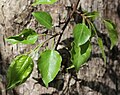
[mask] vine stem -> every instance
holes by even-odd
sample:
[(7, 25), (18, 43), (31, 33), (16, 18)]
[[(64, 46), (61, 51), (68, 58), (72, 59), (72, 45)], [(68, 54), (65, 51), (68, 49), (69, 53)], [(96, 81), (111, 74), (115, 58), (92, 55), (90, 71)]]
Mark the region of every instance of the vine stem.
[(73, 6), (73, 9), (69, 16), (66, 20), (66, 22), (64, 26), (63, 26), (61, 31), (60, 34), (59, 38), (58, 39), (57, 43), (55, 47), (55, 49), (56, 51), (59, 44), (63, 34), (67, 26), (70, 21), (70, 20), (77, 9), (77, 8), (79, 4), (80, 0), (76, 1), (78, 2)]

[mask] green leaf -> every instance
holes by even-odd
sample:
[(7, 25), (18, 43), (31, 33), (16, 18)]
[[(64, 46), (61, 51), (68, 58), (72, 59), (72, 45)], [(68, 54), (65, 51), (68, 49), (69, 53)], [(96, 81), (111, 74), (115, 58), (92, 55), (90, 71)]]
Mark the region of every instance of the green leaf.
[(71, 52), (71, 60), (73, 64), (74, 65), (76, 70), (78, 71), (81, 66), (82, 65), (87, 61), (90, 56), (91, 52), (91, 44), (88, 42), (87, 41), (84, 45), (80, 46), (80, 47), (73, 42)]
[(16, 44), (20, 43), (23, 39), (17, 35), (16, 36), (12, 36), (8, 38), (4, 39), (7, 41), (11, 43), (12, 44)]
[(73, 32), (74, 38), (74, 42), (78, 45), (82, 45), (86, 43), (89, 39), (91, 36), (91, 32), (88, 28), (83, 22), (82, 24), (78, 24), (74, 27)]
[(42, 77), (42, 79), (44, 83), (46, 86), (47, 87), (48, 87), (48, 83), (52, 81), (56, 76), (60, 69), (62, 59), (60, 55), (57, 51), (53, 50), (47, 50), (43, 52), (42, 53), (39, 58), (38, 61), (38, 68), (41, 73)]
[(101, 50), (103, 59), (104, 59), (105, 64), (106, 62), (106, 55), (105, 55), (103, 43), (101, 38), (98, 38), (98, 44)]
[(71, 55), (71, 60), (73, 64), (76, 69), (77, 70), (78, 70), (81, 64), (80, 61), (81, 54), (80, 53), (80, 47), (73, 42), (72, 44)]
[(95, 11), (91, 12), (88, 12), (85, 14), (87, 17), (93, 19), (91, 20), (95, 20), (99, 15), (99, 12)]
[(34, 6), (40, 4), (52, 4), (58, 1), (59, 0), (35, 0), (35, 1), (32, 5)]
[(40, 24), (44, 26), (48, 29), (51, 29), (52, 27), (52, 18), (50, 14), (46, 12), (41, 12), (43, 11), (39, 12), (33, 12), (32, 14)]
[(24, 55), (20, 55), (18, 56), (13, 60), (8, 69), (7, 76), (8, 83), (7, 88), (7, 89), (11, 89), (18, 85), (19, 85), (26, 81), (27, 79), (30, 75), (33, 70), (34, 65), (33, 61), (30, 56)]
[(115, 24), (111, 21), (109, 20), (104, 20), (105, 25), (108, 31), (111, 43), (111, 45), (110, 49), (111, 49), (117, 44), (118, 40), (118, 35)]
[(20, 43), (27, 44), (33, 44), (37, 41), (38, 35), (34, 30), (30, 29), (26, 29), (22, 30), (22, 31), (19, 35), (13, 36), (10, 37), (5, 40), (9, 42), (12, 44), (16, 44)]

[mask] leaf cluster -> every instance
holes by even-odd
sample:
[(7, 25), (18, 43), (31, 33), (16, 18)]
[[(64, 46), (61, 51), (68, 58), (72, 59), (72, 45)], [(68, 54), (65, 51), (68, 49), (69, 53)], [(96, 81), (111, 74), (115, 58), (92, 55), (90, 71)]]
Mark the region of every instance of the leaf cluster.
[[(99, 37), (97, 31), (93, 22), (99, 15), (99, 13), (95, 11), (93, 12), (89, 12), (85, 11), (81, 13), (77, 11), (77, 7), (76, 5), (76, 10), (73, 10), (71, 15), (70, 16), (62, 29), (62, 32), (59, 33), (54, 35), (47, 40), (45, 42), (41, 43), (30, 52), (25, 54), (18, 55), (18, 56), (14, 58), (10, 65), (8, 69), (7, 78), (8, 82), (7, 89), (11, 89), (25, 82), (29, 77), (33, 70), (34, 66), (34, 61), (32, 57), (37, 51), (37, 54), (39, 50), (44, 44), (44, 43), (53, 38), (59, 35), (58, 44), (64, 32), (65, 28), (70, 21), (70, 20), (74, 13), (77, 13), (82, 18), (82, 22), (75, 25), (73, 31), (73, 37), (74, 39), (71, 45), (72, 49), (70, 50), (71, 58), (72, 59), (70, 59), (72, 63), (70, 68), (72, 67), (76, 69), (77, 72), (84, 63), (88, 60), (91, 54), (92, 49), (91, 40), (92, 37), (96, 37), (97, 39), (98, 44), (101, 50), (104, 61), (106, 64), (106, 56), (104, 51), (104, 47), (102, 39)], [(47, 49), (42, 52), (40, 52), (39, 57), (37, 63), (38, 69), (42, 77), (42, 79), (46, 87), (48, 87), (48, 85), (56, 76), (60, 70), (61, 66), (62, 58), (58, 51), (57, 52), (57, 48), (53, 49)], [(27, 44), (35, 44), (39, 36), (39, 34), (37, 34), (35, 30), (31, 29), (23, 29), (20, 34), (6, 38), (6, 41), (10, 42), (12, 44), (20, 44), (18, 43)], [(38, 23), (48, 30), (52, 30), (53, 26), (52, 19), (51, 15), (47, 12), (41, 11), (37, 11), (39, 12), (33, 12), (32, 14)], [(116, 26), (114, 25), (112, 21), (108, 20), (103, 20), (103, 21), (108, 32), (111, 43), (111, 49), (117, 44), (118, 40), (118, 35), (116, 30)], [(56, 0), (35, 0), (35, 2), (33, 4), (34, 6), (40, 4), (52, 4), (58, 1)]]

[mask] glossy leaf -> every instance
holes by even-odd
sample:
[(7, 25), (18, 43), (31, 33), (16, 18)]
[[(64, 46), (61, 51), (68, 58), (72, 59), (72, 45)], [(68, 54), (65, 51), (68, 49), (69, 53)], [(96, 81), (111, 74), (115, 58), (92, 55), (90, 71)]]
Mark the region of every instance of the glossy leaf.
[(73, 42), (72, 44), (71, 55), (71, 60), (73, 64), (77, 71), (79, 69), (80, 65), (82, 65), (80, 62), (80, 58), (81, 56), (80, 51), (80, 47)]
[(91, 36), (91, 32), (88, 28), (84, 23), (80, 24), (77, 24), (74, 28), (73, 30), (74, 40), (75, 43), (80, 46), (81, 45), (85, 44), (89, 39)]
[(103, 57), (105, 64), (106, 62), (106, 56), (104, 50), (103, 42), (101, 38), (98, 38), (98, 44), (102, 53), (102, 57)]
[(35, 0), (35, 1), (32, 5), (34, 6), (40, 4), (52, 4), (58, 1), (59, 0)]
[(46, 86), (47, 87), (48, 87), (48, 83), (52, 81), (56, 76), (60, 69), (62, 59), (60, 55), (57, 51), (53, 50), (47, 50), (43, 52), (42, 53), (39, 58), (38, 61), (38, 68), (42, 76), (42, 79), (44, 83)]
[(104, 20), (105, 25), (108, 31), (111, 43), (111, 45), (110, 49), (111, 49), (117, 44), (118, 40), (118, 35), (115, 24), (111, 21), (109, 20)]
[(88, 42), (87, 41), (84, 45), (80, 46), (80, 47), (73, 42), (72, 47), (73, 45), (71, 52), (71, 60), (73, 64), (74, 65), (76, 70), (78, 71), (81, 65), (82, 65), (87, 61), (90, 56), (91, 52), (91, 44)]
[(27, 79), (30, 75), (33, 70), (33, 68), (34, 64), (32, 59), (30, 59), (32, 58), (26, 55), (20, 55), (16, 57), (12, 62), (9, 67), (7, 74), (7, 78), (8, 82), (7, 89), (11, 89), (18, 85), (19, 85), (26, 81)]
[(22, 30), (22, 31), (19, 35), (13, 36), (10, 37), (5, 40), (9, 42), (12, 44), (16, 44), (20, 43), (27, 44), (33, 44), (37, 41), (38, 35), (34, 30), (30, 29), (26, 29)]
[(52, 18), (50, 14), (46, 12), (41, 12), (43, 11), (39, 12), (33, 12), (32, 14), (36, 19), (39, 23), (48, 29), (51, 29), (52, 27)]

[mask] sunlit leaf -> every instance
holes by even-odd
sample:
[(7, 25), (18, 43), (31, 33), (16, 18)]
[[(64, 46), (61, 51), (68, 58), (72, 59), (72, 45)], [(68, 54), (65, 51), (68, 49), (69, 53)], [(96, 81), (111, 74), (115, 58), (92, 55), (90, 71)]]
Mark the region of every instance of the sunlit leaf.
[(87, 42), (83, 45), (79, 47), (80, 46), (77, 46), (73, 41), (72, 47), (73, 45), (71, 52), (71, 60), (73, 64), (74, 65), (76, 70), (78, 71), (81, 66), (82, 65), (87, 61), (90, 56), (91, 52), (91, 44), (88, 42)]
[(12, 44), (16, 44), (20, 43), (27, 44), (33, 44), (37, 41), (38, 35), (34, 30), (30, 29), (26, 29), (22, 30), (22, 31), (19, 35), (13, 36), (10, 37), (5, 40), (9, 42)]
[(103, 57), (105, 64), (106, 62), (106, 57), (104, 49), (103, 42), (101, 38), (98, 38), (98, 44), (102, 53), (102, 57)]
[(7, 78), (8, 82), (7, 89), (11, 89), (18, 85), (19, 85), (26, 81), (27, 79), (30, 75), (33, 70), (34, 63), (33, 62), (31, 58), (32, 57), (30, 57), (26, 55), (20, 55), (18, 56), (14, 59), (10, 65), (10, 66), (7, 73)]
[(73, 32), (74, 38), (74, 42), (78, 45), (82, 45), (86, 43), (89, 39), (91, 36), (91, 32), (89, 28), (88, 30), (88, 28), (83, 22), (82, 24), (78, 24), (74, 27)]
[(109, 20), (104, 20), (105, 25), (108, 31), (111, 43), (111, 45), (110, 49), (111, 49), (117, 44), (118, 40), (118, 35), (115, 24), (111, 21)]
[(32, 14), (40, 24), (49, 29), (53, 28), (52, 27), (52, 18), (50, 14), (46, 12), (41, 12), (43, 11), (39, 12), (33, 12)]
[(52, 81), (56, 76), (58, 73), (60, 69), (62, 59), (60, 55), (57, 51), (53, 50), (47, 50), (43, 52), (42, 53), (39, 58), (38, 61), (38, 68), (42, 76), (42, 79), (44, 83), (46, 86), (47, 87), (48, 87), (48, 83)]
[(32, 5), (34, 6), (40, 4), (52, 4), (58, 1), (59, 0), (35, 0), (35, 1)]

